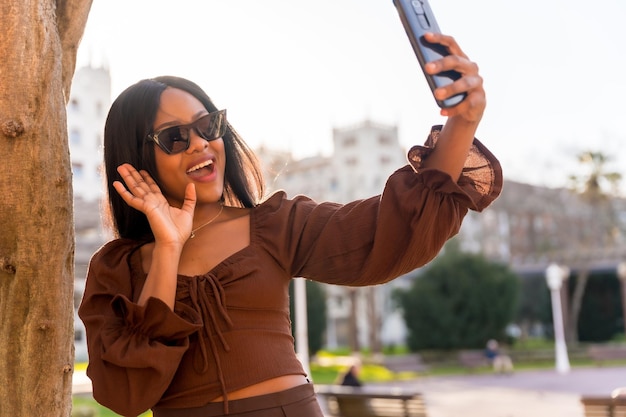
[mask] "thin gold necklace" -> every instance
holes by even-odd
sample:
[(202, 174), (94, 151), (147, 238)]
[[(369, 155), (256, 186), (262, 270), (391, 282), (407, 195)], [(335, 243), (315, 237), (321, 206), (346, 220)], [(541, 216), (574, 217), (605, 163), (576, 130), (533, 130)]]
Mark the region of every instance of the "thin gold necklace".
[(196, 232), (202, 228), (210, 224), (218, 218), (221, 214), (224, 208), (224, 205), (222, 204), (220, 209), (216, 216), (215, 216), (205, 223), (195, 229), (194, 228), (191, 232), (190, 238), (194, 238), (195, 236), (195, 232)]

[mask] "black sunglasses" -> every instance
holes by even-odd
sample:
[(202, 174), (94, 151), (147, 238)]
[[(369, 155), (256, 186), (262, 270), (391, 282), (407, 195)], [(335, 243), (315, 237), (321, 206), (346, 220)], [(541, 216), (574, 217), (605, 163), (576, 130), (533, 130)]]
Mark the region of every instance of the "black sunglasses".
[(169, 127), (148, 135), (147, 137), (156, 143), (162, 150), (168, 154), (176, 154), (185, 151), (190, 147), (191, 133), (192, 128), (199, 136), (208, 141), (212, 141), (221, 138), (226, 132), (227, 125), (226, 120), (226, 109), (210, 113), (189, 124)]

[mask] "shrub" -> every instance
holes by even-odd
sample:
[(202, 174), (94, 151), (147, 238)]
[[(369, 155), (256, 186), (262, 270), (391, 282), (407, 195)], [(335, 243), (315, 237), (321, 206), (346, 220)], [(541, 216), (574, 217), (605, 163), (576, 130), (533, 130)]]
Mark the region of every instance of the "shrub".
[(414, 351), (422, 349), (444, 349), (483, 348), (487, 340), (492, 339), (503, 340), (505, 329), (514, 316), (519, 284), (519, 278), (507, 266), (489, 261), (481, 255), (463, 253), (458, 251), (448, 251), (437, 259), (420, 275), (415, 277), (411, 287), (405, 291), (399, 291), (397, 296), (401, 306), (409, 333), (408, 342), (409, 348)]

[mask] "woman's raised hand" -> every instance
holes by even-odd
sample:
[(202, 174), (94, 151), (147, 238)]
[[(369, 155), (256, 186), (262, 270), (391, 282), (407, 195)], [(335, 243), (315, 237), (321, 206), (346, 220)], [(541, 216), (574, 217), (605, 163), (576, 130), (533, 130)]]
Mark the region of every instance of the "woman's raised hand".
[(131, 207), (145, 214), (148, 220), (156, 241), (163, 243), (173, 243), (183, 245), (189, 237), (191, 233), (196, 200), (195, 188), (193, 184), (187, 184), (184, 201), (181, 208), (171, 206), (152, 177), (145, 170), (137, 171), (131, 164), (123, 164), (117, 169), (125, 184), (116, 181), (112, 184), (124, 201)]
[(451, 54), (438, 60), (428, 63), (425, 67), (426, 72), (433, 75), (443, 71), (454, 70), (460, 73), (462, 77), (449, 85), (436, 89), (434, 93), (436, 98), (443, 99), (465, 92), (467, 96), (463, 101), (454, 107), (440, 110), (443, 116), (460, 118), (469, 123), (478, 123), (482, 117), (486, 104), (486, 99), (485, 92), (483, 88), (483, 80), (479, 73), (478, 65), (470, 60), (461, 49), (453, 37), (441, 34), (428, 33), (424, 36), (428, 42), (437, 43), (446, 47)]

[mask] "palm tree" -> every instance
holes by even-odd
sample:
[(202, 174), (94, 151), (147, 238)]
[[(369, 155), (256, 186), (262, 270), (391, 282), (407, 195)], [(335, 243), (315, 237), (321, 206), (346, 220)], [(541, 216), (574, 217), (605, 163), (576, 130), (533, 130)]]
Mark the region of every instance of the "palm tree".
[[(588, 150), (578, 154), (578, 161), (584, 169), (585, 173), (577, 175), (571, 175), (570, 180), (574, 191), (590, 204), (594, 214), (594, 223), (597, 229), (597, 234), (588, 234), (586, 238), (578, 242), (580, 252), (585, 252), (599, 245), (604, 247), (614, 245), (618, 234), (617, 222), (610, 198), (618, 193), (618, 188), (621, 177), (620, 173), (607, 171), (606, 166), (611, 159), (608, 155), (601, 152)], [(570, 342), (576, 343), (578, 339), (577, 325), (583, 299), (589, 275), (589, 267), (584, 261), (578, 269), (576, 283), (572, 297), (569, 315), (567, 334)], [(595, 240), (599, 234), (601, 241)]]
[[(592, 202), (606, 200), (609, 196), (617, 194), (620, 181), (622, 177), (620, 173), (616, 172), (606, 172), (606, 165), (611, 159), (609, 156), (601, 152), (596, 152), (588, 150), (581, 153), (577, 156), (579, 163), (586, 168), (588, 175), (570, 175), (570, 181), (572, 182), (573, 188), (576, 191), (582, 196)], [(610, 186), (610, 191), (606, 193), (605, 188)]]

